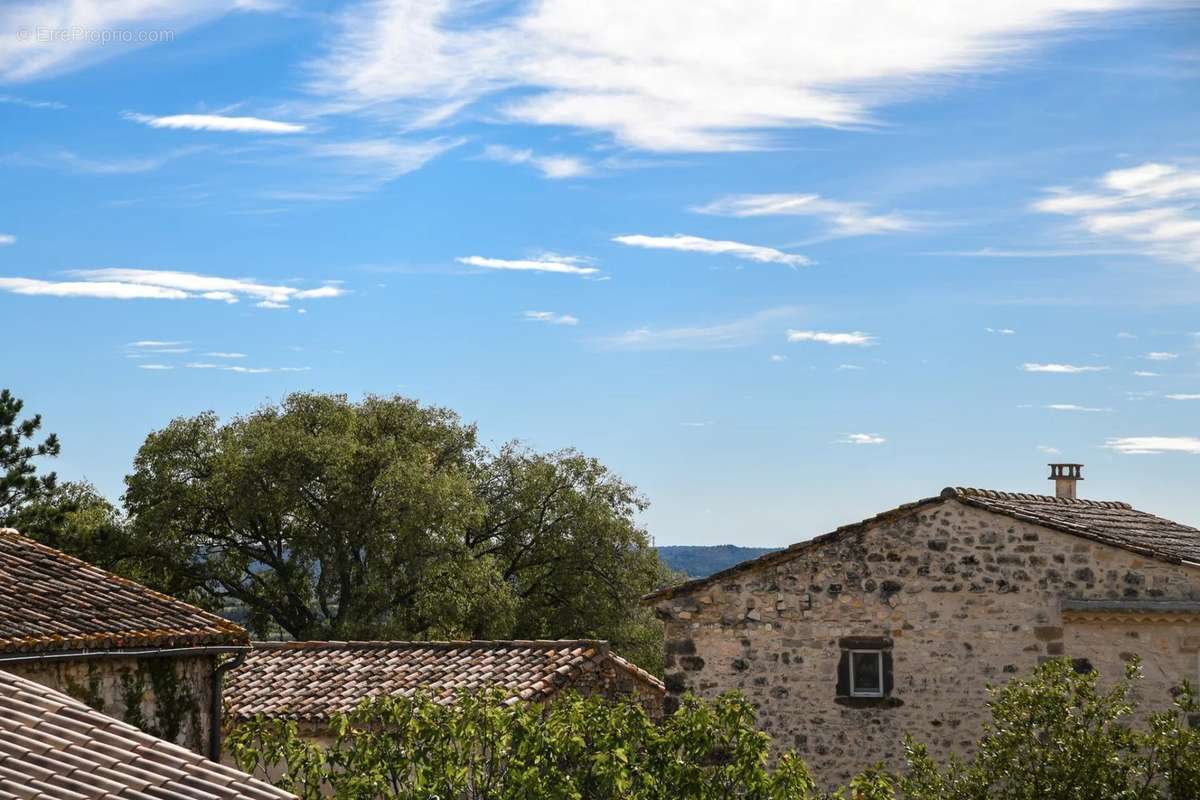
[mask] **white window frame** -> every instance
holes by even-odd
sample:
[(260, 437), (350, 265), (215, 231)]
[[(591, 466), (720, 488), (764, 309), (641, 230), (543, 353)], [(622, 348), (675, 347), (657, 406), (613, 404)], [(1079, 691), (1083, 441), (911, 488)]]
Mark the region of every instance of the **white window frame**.
[[(873, 649), (849, 650), (849, 661), (848, 666), (850, 697), (880, 698), (884, 696), (884, 677), (883, 650)], [(856, 655), (866, 656), (873, 655), (877, 658), (879, 685), (877, 689), (857, 689), (854, 684), (854, 663)]]

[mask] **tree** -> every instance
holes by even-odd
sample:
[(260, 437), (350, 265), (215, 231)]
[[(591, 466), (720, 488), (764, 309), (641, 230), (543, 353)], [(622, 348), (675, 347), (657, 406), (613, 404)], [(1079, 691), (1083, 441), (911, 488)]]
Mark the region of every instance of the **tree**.
[(13, 396), (7, 388), (0, 392), (0, 526), (12, 524), (13, 518), (24, 506), (54, 488), (57, 476), (53, 472), (39, 476), (34, 460), (40, 457), (53, 457), (59, 455), (60, 445), (56, 434), (50, 434), (39, 443), (34, 439), (42, 424), (41, 414), (20, 421), (24, 402)]
[(635, 490), (594, 460), (571, 451), (541, 454), (510, 444), (493, 453), (478, 444), (475, 429), (451, 411), (399, 397), (368, 397), (355, 404), (339, 395), (299, 393), (222, 425), (213, 413), (178, 419), (148, 437), (137, 454), (124, 497), (136, 538), (161, 578), (155, 587), (220, 608), (234, 603), (245, 610), (247, 624), (259, 637), (281, 631), (297, 639), (587, 637), (607, 638), (630, 657), (661, 659), (657, 625), (636, 601), (658, 585), (664, 572), (634, 516), (645, 504)]
[(507, 704), (502, 693), (466, 694), (450, 706), (426, 696), (376, 698), (332, 720), (327, 747), (303, 739), (294, 722), (258, 719), (237, 727), (227, 741), (239, 768), (270, 780), (306, 800), (332, 796), (345, 800), (542, 800), (817, 800), (819, 794), (804, 764), (792, 754), (782, 755), (773, 768), (767, 767), (769, 738), (754, 729), (754, 711), (747, 699), (732, 693), (707, 703), (690, 696), (668, 720), (656, 725), (637, 704), (565, 693), (546, 707), (530, 703)]

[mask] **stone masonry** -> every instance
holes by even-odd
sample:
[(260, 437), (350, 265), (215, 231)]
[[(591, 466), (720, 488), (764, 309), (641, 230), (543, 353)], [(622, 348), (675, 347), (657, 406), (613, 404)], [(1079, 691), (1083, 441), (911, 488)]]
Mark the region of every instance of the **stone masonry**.
[[(677, 592), (650, 597), (666, 626), (668, 713), (687, 691), (708, 697), (736, 689), (756, 703), (760, 727), (772, 736), (776, 752), (796, 748), (820, 780), (834, 785), (874, 762), (901, 767), (905, 733), (927, 744), (935, 757), (969, 753), (988, 715), (986, 687), (1031, 671), (1042, 658), (1063, 656), (1085, 660), (1106, 675), (1119, 675), (1125, 660), (1137, 654), (1145, 664), (1142, 699), (1149, 709), (1168, 706), (1171, 689), (1186, 678), (1196, 682), (1200, 665), (1200, 615), (1189, 610), (1200, 597), (1200, 568), (1158, 559), (944, 498), (869, 520), (778, 558)], [(839, 657), (848, 637), (871, 637), (890, 646), (894, 684), (886, 698), (837, 697)], [(1172, 612), (1062, 609), (1067, 599), (1173, 605)]]

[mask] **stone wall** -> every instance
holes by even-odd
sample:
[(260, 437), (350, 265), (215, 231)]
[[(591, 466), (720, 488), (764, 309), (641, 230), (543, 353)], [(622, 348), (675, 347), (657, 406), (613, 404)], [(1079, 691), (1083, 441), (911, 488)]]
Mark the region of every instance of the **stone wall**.
[(575, 678), (567, 687), (583, 695), (597, 694), (610, 699), (632, 698), (641, 704), (651, 718), (657, 719), (662, 718), (664, 695), (661, 689), (645, 680), (637, 677), (629, 671), (606, 659), (598, 667)]
[[(1142, 701), (1157, 709), (1170, 704), (1170, 689), (1185, 678), (1198, 680), (1200, 621), (1192, 614), (1148, 621), (1118, 614), (1100, 618), (1062, 614), (1061, 599), (1200, 600), (1200, 569), (1171, 564), (946, 500), (882, 519), (778, 562), (658, 602), (657, 611), (666, 623), (668, 714), (686, 691), (709, 697), (736, 688), (757, 704), (759, 725), (773, 737), (775, 751), (796, 748), (823, 782), (834, 784), (876, 761), (900, 767), (905, 733), (929, 744), (934, 757), (969, 753), (987, 715), (986, 686), (1029, 671), (1044, 657), (1086, 658), (1104, 674), (1118, 675), (1123, 659), (1137, 653), (1145, 661)], [(890, 696), (881, 700), (837, 697), (838, 667), (846, 637), (878, 637), (891, 643), (894, 684)]]
[(3, 664), (3, 669), (65, 693), (108, 715), (129, 723), (157, 737), (175, 742), (203, 755), (208, 756), (211, 700), (211, 675), (216, 663), (213, 656), (173, 657), (134, 658), (114, 657), (49, 660)]

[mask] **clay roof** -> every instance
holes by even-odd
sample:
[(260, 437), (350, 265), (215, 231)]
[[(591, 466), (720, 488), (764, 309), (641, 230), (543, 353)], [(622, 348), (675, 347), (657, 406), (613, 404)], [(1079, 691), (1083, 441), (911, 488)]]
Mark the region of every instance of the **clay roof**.
[(193, 800), (204, 798), (220, 800), (295, 800), (294, 796), (232, 768), (211, 761), (181, 746), (153, 737), (128, 724), (103, 715), (71, 697), (28, 680), (0, 670), (0, 800)]
[(1135, 509), (1125, 502), (1100, 501), (959, 487), (947, 487), (937, 496), (902, 505), (855, 523), (839, 527), (833, 531), (736, 565), (710, 575), (651, 593), (641, 599), (644, 604), (654, 603), (707, 586), (743, 572), (787, 561), (808, 550), (859, 532), (873, 525), (915, 513), (929, 506), (949, 500), (956, 500), (967, 505), (1135, 552), (1159, 560), (1200, 566), (1200, 530)]
[(168, 647), (248, 646), (248, 634), (239, 626), (220, 617), (100, 569), (18, 534), (15, 530), (0, 528), (0, 658), (13, 655), (86, 650), (113, 650)]
[(228, 713), (238, 720), (261, 715), (313, 722), (327, 720), (333, 713), (350, 711), (364, 699), (384, 695), (410, 696), (424, 690), (443, 703), (452, 703), (461, 691), (499, 688), (508, 693), (510, 702), (521, 700), (540, 701), (569, 686), (576, 678), (609, 662), (658, 692), (664, 691), (661, 681), (610, 651), (606, 642), (586, 640), (542, 641), (380, 642), (317, 642), (255, 643), (244, 664), (226, 675), (224, 694)]

